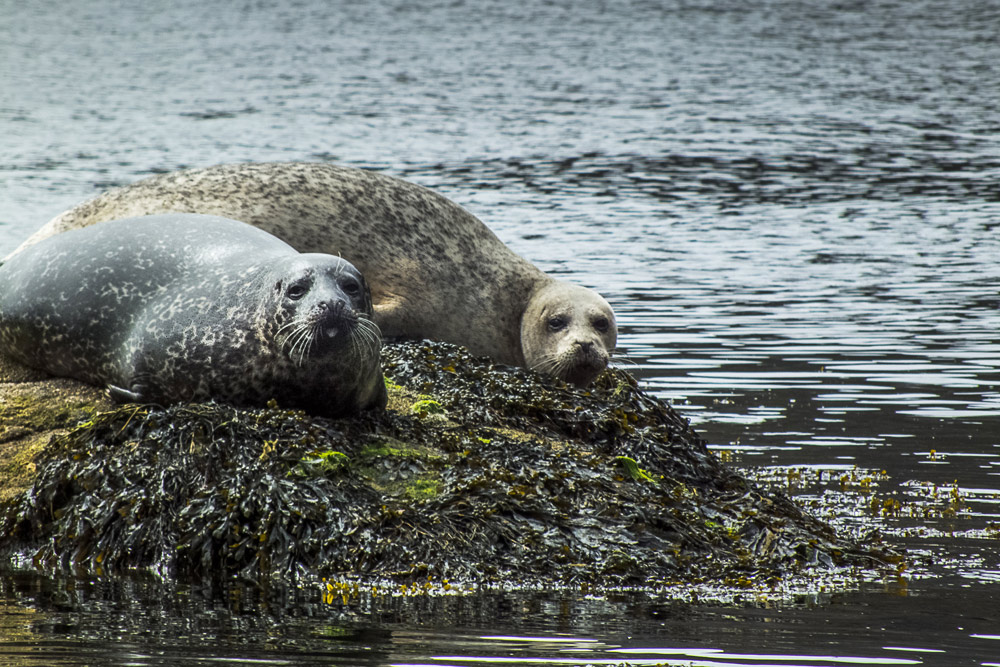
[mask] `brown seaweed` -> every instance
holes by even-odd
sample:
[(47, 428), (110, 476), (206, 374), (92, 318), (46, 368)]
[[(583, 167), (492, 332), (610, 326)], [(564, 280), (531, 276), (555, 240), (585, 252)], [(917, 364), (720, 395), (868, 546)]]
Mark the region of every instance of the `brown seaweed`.
[(892, 558), (892, 553), (847, 542), (784, 496), (763, 490), (721, 463), (682, 417), (665, 403), (643, 392), (625, 370), (609, 369), (586, 392), (522, 369), (497, 366), (456, 346), (427, 342), (387, 344), (382, 358), (392, 400), (389, 411), (330, 421), (283, 409), (243, 410), (212, 403), (167, 407), (129, 405), (102, 412), (50, 443), (37, 458), (38, 473), (30, 489), (4, 504), (0, 522), (0, 548), (30, 555), (39, 564), (113, 572), (146, 567), (181, 578), (232, 577), (293, 583), (302, 575), (404, 582), (427, 579), (577, 586), (661, 586), (675, 582), (742, 581), (778, 578), (813, 566), (870, 565)]

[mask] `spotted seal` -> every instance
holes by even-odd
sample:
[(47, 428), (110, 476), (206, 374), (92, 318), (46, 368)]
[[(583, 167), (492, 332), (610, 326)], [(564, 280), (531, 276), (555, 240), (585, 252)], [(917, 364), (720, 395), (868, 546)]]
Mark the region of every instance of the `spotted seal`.
[(115, 400), (162, 403), (213, 399), (239, 405), (262, 406), (274, 398), (280, 406), (300, 408), (319, 416), (333, 416), (386, 405), (386, 392), (380, 364), (381, 337), (371, 318), (370, 292), (360, 272), (346, 260), (325, 254), (302, 254), (270, 234), (242, 222), (208, 215), (171, 214), (111, 221), (53, 236), (8, 258), (0, 268), (0, 350), (25, 365), (107, 388)]
[(220, 215), (246, 221), (277, 236), (302, 252), (322, 252), (343, 256), (358, 267), (371, 284), (375, 321), (387, 337), (431, 338), (467, 346), (473, 353), (490, 356), (501, 363), (532, 367), (578, 385), (587, 385), (606, 365), (617, 338), (615, 316), (609, 304), (593, 290), (555, 280), (505, 246), (481, 221), (455, 203), (421, 186), (369, 171), (315, 163), (248, 163), (189, 170), (157, 176), (103, 194), (54, 218), (24, 243), (24, 247), (53, 234), (109, 219), (173, 211)]

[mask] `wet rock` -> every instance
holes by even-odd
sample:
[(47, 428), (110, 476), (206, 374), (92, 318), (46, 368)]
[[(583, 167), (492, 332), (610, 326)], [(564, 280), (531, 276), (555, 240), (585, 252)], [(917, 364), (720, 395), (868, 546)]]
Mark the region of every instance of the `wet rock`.
[(612, 368), (585, 392), (521, 369), (498, 367), (455, 346), (425, 342), (387, 344), (383, 359), (391, 401), (387, 412), (331, 421), (281, 409), (243, 410), (212, 403), (163, 407), (129, 405), (98, 411), (73, 430), (56, 432), (37, 454), (30, 486), (8, 498), (2, 507), (0, 548), (28, 555), (40, 564), (111, 571), (148, 567), (181, 578), (231, 576), (292, 582), (301, 576), (353, 576), (371, 580), (404, 582), (427, 578), (556, 586), (622, 586), (779, 578), (811, 566), (870, 565), (893, 556), (845, 541), (783, 496), (765, 492), (721, 463), (684, 419), (664, 403), (642, 392), (626, 372)]

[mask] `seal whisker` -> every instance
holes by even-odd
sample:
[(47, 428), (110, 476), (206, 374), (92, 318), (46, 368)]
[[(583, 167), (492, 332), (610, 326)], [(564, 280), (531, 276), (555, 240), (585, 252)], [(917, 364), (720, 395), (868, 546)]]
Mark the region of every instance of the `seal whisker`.
[[(282, 348), (286, 346), (293, 337), (298, 332), (298, 328), (302, 326), (302, 323), (294, 319), (280, 327), (276, 330), (273, 337), (276, 343)], [(286, 333), (282, 333), (289, 329), (292, 329)]]
[(350, 338), (351, 349), (353, 354), (361, 359), (362, 363), (367, 363), (367, 349), (365, 343), (366, 342), (360, 329), (354, 329)]
[(359, 358), (359, 367), (367, 366), (370, 362), (370, 349), (365, 339), (361, 337), (352, 338), (352, 350), (354, 350)]
[(614, 355), (609, 357), (609, 365), (622, 366), (638, 367), (638, 362), (630, 358), (627, 354), (624, 353), (619, 355)]
[(297, 345), (297, 365), (301, 367), (304, 363), (305, 359), (308, 355), (315, 341), (317, 326), (305, 327)]
[(363, 374), (367, 365), (368, 359), (367, 353), (359, 342), (357, 337), (352, 336), (351, 341), (351, 346), (352, 354), (359, 358), (359, 362), (355, 370), (356, 377)]
[(275, 336), (277, 336), (287, 329), (300, 325), (301, 323), (297, 320), (293, 318), (278, 328), (275, 332)]
[(378, 358), (381, 347), (381, 337), (378, 328), (375, 324), (368, 320), (362, 318), (358, 320), (356, 330), (359, 348), (362, 352), (366, 361), (370, 361), (375, 358)]
[(302, 324), (289, 335), (289, 339), (292, 339), (292, 343), (288, 351), (288, 355), (295, 365), (302, 367), (306, 353), (306, 346), (312, 345), (313, 333), (312, 328), (306, 323), (300, 323)]
[(370, 320), (360, 316), (357, 321), (357, 327), (360, 332), (364, 334), (369, 334), (376, 333), (380, 338), (380, 332), (376, 324)]
[(559, 368), (561, 363), (565, 362), (565, 355), (557, 352), (555, 352), (544, 355), (531, 364), (530, 368), (538, 372), (553, 374), (557, 374), (555, 369)]
[(371, 354), (378, 355), (381, 348), (381, 333), (377, 325), (372, 321), (364, 319), (360, 319), (358, 329), (364, 337), (368, 340)]
[(571, 360), (566, 355), (556, 360), (553, 365), (551, 373), (558, 377), (563, 377), (564, 373), (568, 367)]
[(282, 337), (280, 341), (275, 340), (279, 345), (279, 349), (285, 350), (289, 357), (294, 359), (294, 351), (297, 344), (302, 333), (303, 324), (300, 322), (294, 321), (291, 323), (297, 327)]
[(307, 355), (311, 355), (314, 353), (314, 349), (318, 346), (320, 338), (323, 334), (323, 325), (319, 322), (315, 322), (312, 328), (310, 337), (306, 352)]

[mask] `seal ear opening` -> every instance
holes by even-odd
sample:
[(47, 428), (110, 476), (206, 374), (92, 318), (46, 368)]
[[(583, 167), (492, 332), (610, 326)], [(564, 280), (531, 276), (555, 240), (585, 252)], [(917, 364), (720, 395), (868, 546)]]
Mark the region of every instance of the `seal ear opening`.
[(281, 293), (282, 289), (282, 281), (278, 280), (275, 284), (274, 288), (276, 293)]

